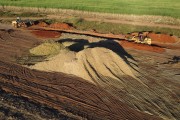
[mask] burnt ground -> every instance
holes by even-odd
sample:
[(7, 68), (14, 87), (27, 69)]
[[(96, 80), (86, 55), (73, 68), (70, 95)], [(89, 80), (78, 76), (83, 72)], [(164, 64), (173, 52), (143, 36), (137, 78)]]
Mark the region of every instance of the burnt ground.
[(178, 49), (173, 50), (169, 49), (162, 53), (150, 52), (152, 51), (135, 50), (132, 48), (124, 49), (135, 58), (138, 63), (141, 75), (140, 77), (143, 83), (142, 85), (130, 78), (120, 78), (127, 86), (122, 89), (118, 89), (122, 86), (113, 85), (117, 83), (111, 83), (112, 85), (96, 86), (78, 77), (61, 73), (53, 73), (34, 70), (24, 67), (15, 63), (17, 58), (23, 55), (26, 55), (29, 49), (41, 43), (43, 40), (38, 39), (34, 36), (25, 30), (16, 30), (9, 28), (4, 29), (3, 26), (0, 32), (0, 87), (1, 91), (0, 100), (0, 116), (4, 119), (82, 119), (139, 119), (160, 119), (160, 117), (165, 118), (179, 119), (179, 99), (180, 101), (179, 90), (180, 86), (179, 81), (179, 54)]

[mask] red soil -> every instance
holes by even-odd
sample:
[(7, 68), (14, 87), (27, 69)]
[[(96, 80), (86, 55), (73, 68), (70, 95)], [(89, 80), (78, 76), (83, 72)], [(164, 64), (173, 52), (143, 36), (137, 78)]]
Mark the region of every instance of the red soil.
[(50, 28), (61, 29), (68, 30), (66, 29), (71, 29), (73, 28), (69, 25), (65, 23), (56, 23), (49, 25)]
[(44, 22), (41, 22), (36, 25), (39, 27), (47, 27), (49, 25)]
[(148, 36), (149, 37), (152, 39), (152, 43), (154, 40), (154, 42), (167, 43), (175, 43), (176, 42), (175, 38), (172, 37), (172, 36), (164, 34), (161, 34), (149, 33)]
[(122, 41), (121, 40), (120, 45), (124, 47), (136, 49), (141, 50), (154, 52), (161, 53), (165, 52), (165, 49), (163, 48), (158, 47), (154, 46), (152, 46), (141, 44), (134, 43), (126, 41)]
[(30, 32), (32, 33), (38, 37), (47, 38), (57, 38), (61, 36), (61, 33), (54, 31), (47, 31), (39, 30), (38, 31), (34, 31)]

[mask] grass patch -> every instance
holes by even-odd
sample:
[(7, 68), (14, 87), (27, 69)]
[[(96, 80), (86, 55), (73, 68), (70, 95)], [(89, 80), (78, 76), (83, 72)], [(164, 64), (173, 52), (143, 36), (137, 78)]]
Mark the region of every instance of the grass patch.
[[(47, 15), (39, 13), (38, 13), (24, 12), (22, 13), (20, 13), (19, 16), (24, 17), (43, 17)], [(17, 13), (17, 15), (18, 15), (18, 14)]]
[(0, 10), (0, 16), (3, 17), (15, 17), (19, 16), (24, 17), (43, 17), (47, 15), (40, 13), (26, 12), (21, 12), (23, 13), (19, 12), (21, 13), (17, 13), (10, 11), (4, 11)]
[(140, 0), (50, 0), (52, 1), (48, 0), (1, 0), (0, 3), (1, 6), (6, 6), (4, 5), (12, 6), (29, 7), (48, 8), (54, 8), (69, 9), (86, 11), (97, 12), (107, 13), (126, 14), (145, 15), (152, 15), (169, 16), (177, 18), (180, 18), (180, 13), (179, 15), (180, 8), (180, 4), (179, 0), (158, 0), (154, 1)]
[(15, 13), (8, 11), (0, 11), (0, 16), (3, 17), (15, 17), (17, 15)]

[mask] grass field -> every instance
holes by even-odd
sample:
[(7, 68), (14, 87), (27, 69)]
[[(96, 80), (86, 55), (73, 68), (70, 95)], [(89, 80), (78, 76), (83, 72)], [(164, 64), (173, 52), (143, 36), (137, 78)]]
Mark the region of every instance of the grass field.
[(176, 18), (180, 18), (180, 12), (179, 14), (180, 8), (180, 0), (158, 0), (152, 1), (148, 0), (0, 0), (0, 5), (2, 6), (6, 5), (13, 6), (17, 6), (34, 7), (53, 8), (73, 9), (78, 10), (88, 11), (99, 12), (111, 13), (126, 14), (146, 15), (151, 15), (170, 16)]
[(134, 25), (121, 24), (115, 23), (95, 22), (97, 21), (87, 21), (80, 18), (81, 19), (76, 18), (72, 19), (73, 18), (69, 19), (65, 19), (61, 21), (58, 22), (64, 22), (73, 24), (76, 29), (81, 30), (91, 30), (93, 29), (100, 33), (110, 33), (110, 32), (114, 34), (123, 34), (121, 33), (125, 34), (133, 32), (134, 32), (151, 31), (159, 33), (170, 34), (175, 35), (179, 37), (180, 37), (180, 30), (176, 29), (167, 28), (155, 27), (140, 26)]

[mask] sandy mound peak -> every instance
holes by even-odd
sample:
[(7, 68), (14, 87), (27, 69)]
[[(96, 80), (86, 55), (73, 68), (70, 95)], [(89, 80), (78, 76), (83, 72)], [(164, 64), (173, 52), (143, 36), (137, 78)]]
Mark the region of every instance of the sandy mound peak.
[(92, 73), (91, 76), (91, 78), (96, 80), (101, 78), (101, 76), (105, 76), (110, 77), (116, 79), (121, 76), (124, 75), (128, 75), (134, 77), (135, 77), (135, 73), (136, 73), (122, 58), (112, 51), (108, 49), (100, 47), (96, 48), (89, 48), (85, 50), (80, 52), (76, 55), (78, 59), (85, 68), (87, 73)]

